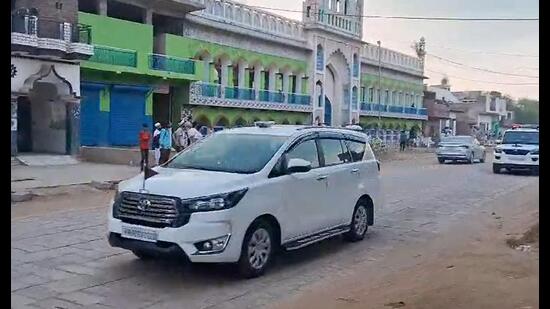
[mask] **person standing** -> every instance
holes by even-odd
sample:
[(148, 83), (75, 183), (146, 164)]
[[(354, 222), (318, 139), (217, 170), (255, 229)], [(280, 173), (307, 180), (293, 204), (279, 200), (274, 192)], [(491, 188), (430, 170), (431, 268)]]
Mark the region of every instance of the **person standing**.
[(172, 148), (172, 138), (171, 134), (170, 125), (167, 123), (161, 130), (159, 136), (160, 156), (159, 165), (161, 165), (168, 161), (170, 157), (170, 153)]
[(155, 164), (155, 165), (159, 165), (160, 155), (160, 145), (159, 141), (160, 139), (161, 125), (158, 121), (155, 125), (155, 129), (153, 133), (152, 148), (154, 152)]
[(174, 138), (175, 148), (177, 152), (179, 152), (186, 148), (188, 145), (188, 139), (187, 132), (183, 125), (184, 125), (184, 120), (182, 120), (179, 124), (179, 125), (178, 129), (174, 132)]
[(406, 146), (407, 142), (407, 135), (405, 131), (406, 130), (402, 130), (400, 134), (400, 151), (405, 151)]
[(185, 122), (184, 126), (185, 126), (189, 140), (189, 146), (200, 140), (203, 136), (202, 135), (197, 129), (193, 127), (192, 123), (188, 122)]
[(151, 138), (151, 135), (149, 131), (148, 126), (145, 122), (142, 126), (142, 130), (139, 133), (139, 137), (138, 135), (141, 156), (140, 167), (141, 171), (143, 171), (146, 165), (147, 166), (148, 166), (149, 150)]

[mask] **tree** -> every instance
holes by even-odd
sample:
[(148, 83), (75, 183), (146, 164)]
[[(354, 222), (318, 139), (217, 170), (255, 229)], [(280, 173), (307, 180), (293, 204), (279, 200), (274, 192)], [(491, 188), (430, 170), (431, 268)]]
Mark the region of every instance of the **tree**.
[(515, 122), (522, 124), (539, 124), (539, 101), (524, 98), (519, 100), (514, 109), (515, 115)]

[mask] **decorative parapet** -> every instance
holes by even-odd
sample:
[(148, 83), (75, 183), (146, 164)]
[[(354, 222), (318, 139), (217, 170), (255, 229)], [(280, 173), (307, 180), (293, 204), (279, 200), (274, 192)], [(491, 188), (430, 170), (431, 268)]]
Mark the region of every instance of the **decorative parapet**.
[[(419, 58), (385, 48), (381, 48), (381, 61), (384, 67), (392, 68), (396, 70), (405, 71), (417, 75), (423, 76), (424, 70), (422, 62)], [(377, 66), (379, 62), (379, 49), (377, 45), (371, 44), (364, 44), (361, 53), (362, 61), (371, 65)]]
[(301, 39), (304, 35), (302, 23), (294, 20), (276, 15), (263, 10), (257, 9), (250, 6), (227, 0), (195, 0), (205, 6), (204, 10), (190, 13), (190, 15), (200, 16), (205, 18), (237, 25), (246, 28), (293, 39)]
[[(199, 82), (191, 83), (190, 92), (190, 104), (195, 105), (215, 106), (222, 107), (245, 108), (271, 110), (291, 111), (300, 112), (311, 112), (313, 109), (311, 102), (310, 97), (306, 95), (275, 93), (261, 90), (258, 94), (252, 89), (244, 88), (226, 87), (216, 84), (211, 84)], [(286, 100), (293, 103), (284, 103)], [(283, 99), (288, 96), (288, 100)]]

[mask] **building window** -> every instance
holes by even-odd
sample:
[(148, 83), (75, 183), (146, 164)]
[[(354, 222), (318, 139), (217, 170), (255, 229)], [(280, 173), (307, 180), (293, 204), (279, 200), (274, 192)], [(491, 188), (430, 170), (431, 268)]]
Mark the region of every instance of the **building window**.
[(366, 97), (365, 88), (366, 87), (361, 87), (360, 90), (360, 102), (365, 102)]
[(318, 45), (317, 47), (316, 64), (316, 69), (319, 71), (323, 71), (324, 69), (324, 53), (322, 45)]
[(373, 89), (372, 87), (368, 89), (368, 103), (373, 103), (374, 101), (374, 87)]
[(389, 102), (390, 99), (389, 90), (385, 90), (384, 103), (386, 105), (387, 105), (391, 102)]
[(393, 105), (397, 105), (398, 104), (397, 97), (397, 93), (396, 91), (392, 91), (392, 103)]

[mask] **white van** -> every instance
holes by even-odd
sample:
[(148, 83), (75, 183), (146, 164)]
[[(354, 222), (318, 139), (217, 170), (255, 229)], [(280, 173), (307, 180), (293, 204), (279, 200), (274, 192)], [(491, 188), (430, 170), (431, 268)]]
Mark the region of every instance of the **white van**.
[(380, 166), (366, 140), (366, 135), (352, 130), (319, 127), (287, 126), (260, 122), (257, 126), (224, 130), (209, 137), (177, 155), (163, 166), (153, 169), (158, 173), (144, 182), (144, 173), (119, 184), (119, 188), (109, 213), (109, 241), (112, 246), (132, 250), (139, 258), (149, 258), (166, 254), (182, 255), (192, 262), (209, 263), (236, 263), (243, 277), (253, 277), (262, 274), (272, 259), (273, 253), (280, 248), (288, 250), (297, 249), (327, 238), (342, 234), (351, 242), (363, 239), (369, 225), (374, 223), (375, 208), (380, 207)]

